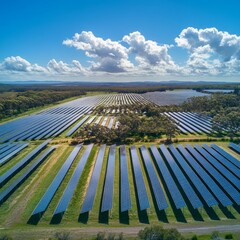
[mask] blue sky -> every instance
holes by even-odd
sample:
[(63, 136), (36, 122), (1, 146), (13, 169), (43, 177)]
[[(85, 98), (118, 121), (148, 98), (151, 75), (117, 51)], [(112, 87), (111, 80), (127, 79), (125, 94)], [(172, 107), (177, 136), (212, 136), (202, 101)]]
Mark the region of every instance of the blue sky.
[(46, 1), (12, 0), (14, 1), (2, 1), (0, 11), (0, 80), (58, 80), (101, 81), (176, 80), (200, 80), (239, 81), (240, 71), (240, 1), (236, 0), (154, 0), (142, 1), (128, 0), (58, 0)]

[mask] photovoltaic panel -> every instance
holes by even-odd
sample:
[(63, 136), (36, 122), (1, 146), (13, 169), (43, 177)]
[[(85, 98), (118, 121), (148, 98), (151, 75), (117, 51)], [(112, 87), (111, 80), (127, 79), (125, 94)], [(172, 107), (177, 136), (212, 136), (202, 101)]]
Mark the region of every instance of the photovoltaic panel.
[(146, 189), (140, 163), (139, 158), (137, 152), (137, 150), (135, 146), (131, 146), (130, 149), (132, 163), (134, 176), (135, 181), (136, 189), (139, 205), (140, 211), (150, 208), (150, 205)]
[(203, 206), (202, 202), (200, 200), (190, 184), (184, 175), (182, 171), (178, 166), (173, 158), (170, 154), (165, 145), (160, 145), (160, 149), (173, 172), (179, 183), (182, 188), (183, 191), (186, 195), (189, 201), (193, 207), (195, 209), (199, 208)]
[(103, 146), (102, 144), (99, 150), (97, 158), (95, 163), (94, 168), (89, 185), (87, 191), (82, 207), (80, 212), (81, 214), (87, 212), (88, 212), (92, 209), (96, 193), (98, 185), (103, 162), (106, 145), (104, 144)]
[(10, 149), (12, 150), (6, 155), (2, 158), (0, 158), (0, 165), (3, 165), (4, 164), (12, 158), (21, 151), (28, 146), (28, 143), (23, 143), (25, 144), (18, 144), (16, 149), (14, 150)]
[(216, 144), (212, 144), (211, 147), (218, 152), (232, 163), (240, 169), (240, 161), (238, 160), (230, 154), (221, 148), (217, 145)]
[(57, 174), (49, 187), (42, 198), (41, 199), (36, 207), (33, 212), (32, 215), (40, 214), (44, 212), (47, 208), (56, 192), (63, 180), (72, 164), (77, 155), (82, 147), (82, 145), (80, 144), (75, 147)]
[(121, 194), (120, 192), (121, 198), (121, 204), (120, 206), (121, 212), (127, 211), (131, 209), (131, 205), (130, 190), (128, 172), (128, 164), (126, 152), (126, 146), (120, 146), (120, 188)]
[(9, 180), (12, 176), (16, 174), (17, 171), (22, 168), (27, 164), (43, 149), (44, 149), (51, 140), (51, 139), (45, 141), (37, 147), (26, 156), (22, 159), (6, 172), (1, 176), (0, 177), (0, 185), (2, 185)]
[(80, 178), (82, 174), (84, 168), (89, 157), (91, 151), (93, 147), (93, 144), (91, 144), (87, 146), (73, 174), (66, 188), (65, 189), (63, 194), (55, 210), (54, 215), (65, 212), (72, 197)]
[(203, 148), (206, 150), (215, 158), (231, 171), (231, 172), (235, 174), (235, 176), (239, 177), (240, 175), (240, 169), (234, 165), (234, 164), (229, 161), (215, 150), (206, 144), (203, 144)]
[(67, 132), (66, 137), (70, 136), (84, 123), (89, 117), (90, 116), (86, 116), (81, 120), (73, 127)]
[(55, 147), (50, 147), (50, 148), (46, 150), (43, 154), (41, 154), (33, 164), (25, 170), (25, 172), (15, 180), (14, 181), (13, 183), (2, 192), (0, 194), (0, 203), (4, 202), (16, 188), (22, 184), (36, 168), (45, 160), (48, 155), (52, 153), (53, 150), (55, 150)]
[(108, 163), (107, 166), (105, 179), (103, 193), (102, 199), (101, 212), (103, 212), (108, 211), (112, 209), (113, 201), (114, 182), (115, 165), (116, 151), (116, 145), (114, 145), (110, 146), (110, 147), (108, 159)]
[(177, 209), (178, 209), (182, 208), (186, 206), (186, 204), (179, 190), (176, 185), (176, 184), (171, 175), (160, 154), (158, 150), (155, 145), (151, 145), (150, 148), (153, 155), (157, 164), (158, 169), (160, 172), (168, 189), (170, 195)]
[[(207, 161), (211, 164), (230, 182), (239, 190), (240, 188), (240, 180), (226, 168), (213, 157), (208, 153), (205, 149), (198, 145), (195, 145), (195, 147), (198, 151), (198, 152), (202, 154)], [(239, 172), (239, 177), (240, 175), (240, 170)]]
[(212, 192), (218, 200), (223, 206), (229, 206), (233, 203), (232, 202), (219, 187), (212, 178), (208, 174), (198, 163), (182, 145), (178, 145), (177, 147), (178, 149), (187, 161), (190, 166), (195, 170), (198, 175), (206, 185)]
[(229, 145), (229, 147), (239, 154), (240, 154), (240, 146), (234, 143), (230, 142)]
[(159, 210), (162, 210), (168, 208), (168, 204), (163, 190), (153, 165), (152, 161), (148, 152), (145, 146), (141, 146), (140, 148), (142, 156), (150, 181), (153, 191), (156, 202)]
[[(208, 161), (206, 160), (208, 156), (204, 153), (203, 157), (190, 145), (188, 144), (186, 147), (195, 157), (209, 173), (218, 183), (231, 197), (237, 204), (240, 204), (240, 194), (227, 179), (222, 176), (214, 167), (210, 165)], [(195, 148), (201, 151), (199, 146), (195, 144)]]
[(199, 177), (195, 173), (193, 170), (188, 164), (181, 154), (177, 151), (173, 145), (170, 145), (169, 148), (176, 160), (185, 172), (187, 175), (189, 179), (194, 185), (195, 187), (201, 195), (204, 200), (209, 207), (211, 207), (215, 205), (219, 205), (217, 201), (207, 188)]

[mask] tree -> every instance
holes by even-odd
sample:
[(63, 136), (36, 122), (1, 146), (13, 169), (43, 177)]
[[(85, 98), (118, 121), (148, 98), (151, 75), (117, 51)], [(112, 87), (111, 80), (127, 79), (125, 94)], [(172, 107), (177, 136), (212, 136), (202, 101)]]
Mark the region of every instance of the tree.
[(225, 132), (231, 139), (238, 134), (239, 134), (240, 130), (240, 112), (237, 112), (233, 111), (229, 113), (227, 113), (223, 112), (215, 116), (212, 120), (213, 125), (213, 129), (219, 132)]
[(171, 229), (164, 229), (163, 227), (156, 225), (148, 227), (147, 227), (142, 230), (139, 231), (138, 235), (140, 239), (145, 240), (182, 240), (184, 239), (182, 235), (178, 232), (178, 230), (173, 228)]

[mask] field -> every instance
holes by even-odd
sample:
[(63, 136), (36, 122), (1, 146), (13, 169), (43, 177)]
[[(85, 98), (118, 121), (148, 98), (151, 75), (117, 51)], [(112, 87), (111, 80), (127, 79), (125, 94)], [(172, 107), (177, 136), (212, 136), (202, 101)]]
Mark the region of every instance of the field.
[[(239, 154), (229, 147), (229, 142), (224, 142), (217, 138), (212, 137), (211, 142), (206, 142), (210, 139), (206, 134), (211, 130), (209, 119), (189, 113), (169, 113), (178, 123), (181, 134), (177, 136), (179, 143), (175, 143), (171, 146), (162, 145), (160, 138), (157, 142), (137, 142), (127, 146), (82, 145), (75, 146), (70, 145), (71, 137), (77, 129), (86, 123), (94, 124), (100, 116), (99, 124), (112, 128), (118, 128), (118, 115), (122, 112), (121, 107), (134, 103), (145, 104), (149, 101), (137, 94), (112, 94), (82, 98), (0, 126), (1, 132), (0, 153), (5, 158), (0, 167), (0, 224), (1, 232), (6, 232), (16, 236), (19, 230), (27, 240), (33, 237), (28, 233), (34, 232), (44, 236), (43, 230), (52, 234), (60, 229), (72, 230), (82, 234), (90, 235), (107, 228), (122, 232), (133, 237), (139, 229), (150, 224), (160, 224), (167, 227), (174, 226), (185, 232), (199, 232), (198, 228), (207, 227), (206, 234), (221, 226), (221, 230), (238, 232), (237, 227), (240, 219), (239, 170)], [(95, 186), (96, 193), (90, 198), (94, 204), (84, 212), (83, 208), (90, 186)], [(100, 105), (107, 106), (98, 117), (94, 109)], [(27, 142), (28, 146), (21, 150), (18, 145), (11, 146), (12, 141), (21, 144)], [(91, 185), (93, 175), (98, 176), (95, 185)], [(212, 144), (218, 145), (224, 153), (214, 148)], [(59, 205), (60, 200), (65, 193), (63, 205)], [(47, 191), (49, 196), (42, 198)], [(13, 154), (16, 149), (20, 151)]]

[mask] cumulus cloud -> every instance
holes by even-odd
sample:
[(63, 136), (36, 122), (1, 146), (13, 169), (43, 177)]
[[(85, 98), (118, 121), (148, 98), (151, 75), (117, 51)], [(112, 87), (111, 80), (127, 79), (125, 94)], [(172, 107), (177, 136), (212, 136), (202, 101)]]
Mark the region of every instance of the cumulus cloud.
[(80, 33), (76, 33), (72, 39), (63, 40), (63, 44), (69, 46), (74, 47), (77, 49), (85, 51), (86, 56), (97, 59), (97, 62), (93, 62), (92, 69), (94, 71), (101, 71), (113, 73), (124, 72), (131, 69), (133, 65), (128, 59), (128, 52), (126, 48), (118, 42), (107, 39), (105, 40), (99, 37), (97, 37), (90, 31), (88, 32), (84, 31)]
[(240, 36), (234, 35), (227, 32), (220, 31), (215, 28), (198, 29), (190, 27), (183, 30), (180, 34), (175, 40), (178, 46), (189, 50), (190, 55), (189, 59), (187, 63), (187, 67), (190, 67), (192, 71), (198, 73), (205, 72), (210, 74), (215, 75), (232, 72), (236, 72), (239, 68), (240, 54)]
[(155, 66), (163, 64), (173, 64), (173, 62), (169, 54), (168, 55), (168, 50), (171, 46), (166, 44), (162, 45), (161, 46), (157, 44), (157, 42), (149, 40), (145, 40), (145, 38), (141, 33), (137, 31), (138, 32), (133, 32), (123, 37), (123, 41), (129, 44), (130, 48), (128, 49), (129, 53), (135, 54), (136, 56), (136, 60), (141, 64), (150, 65)]
[(53, 59), (48, 62), (47, 69), (50, 73), (67, 74), (82, 74), (86, 73), (86, 72), (85, 68), (83, 68), (79, 61), (75, 60), (72, 61), (72, 64), (68, 64), (62, 61), (57, 62), (55, 59)]
[(46, 70), (46, 69), (36, 64), (32, 64), (23, 58), (19, 56), (13, 57), (15, 56), (11, 56), (4, 59), (4, 60), (0, 66), (2, 70), (13, 72), (40, 72), (38, 73), (45, 72)]

